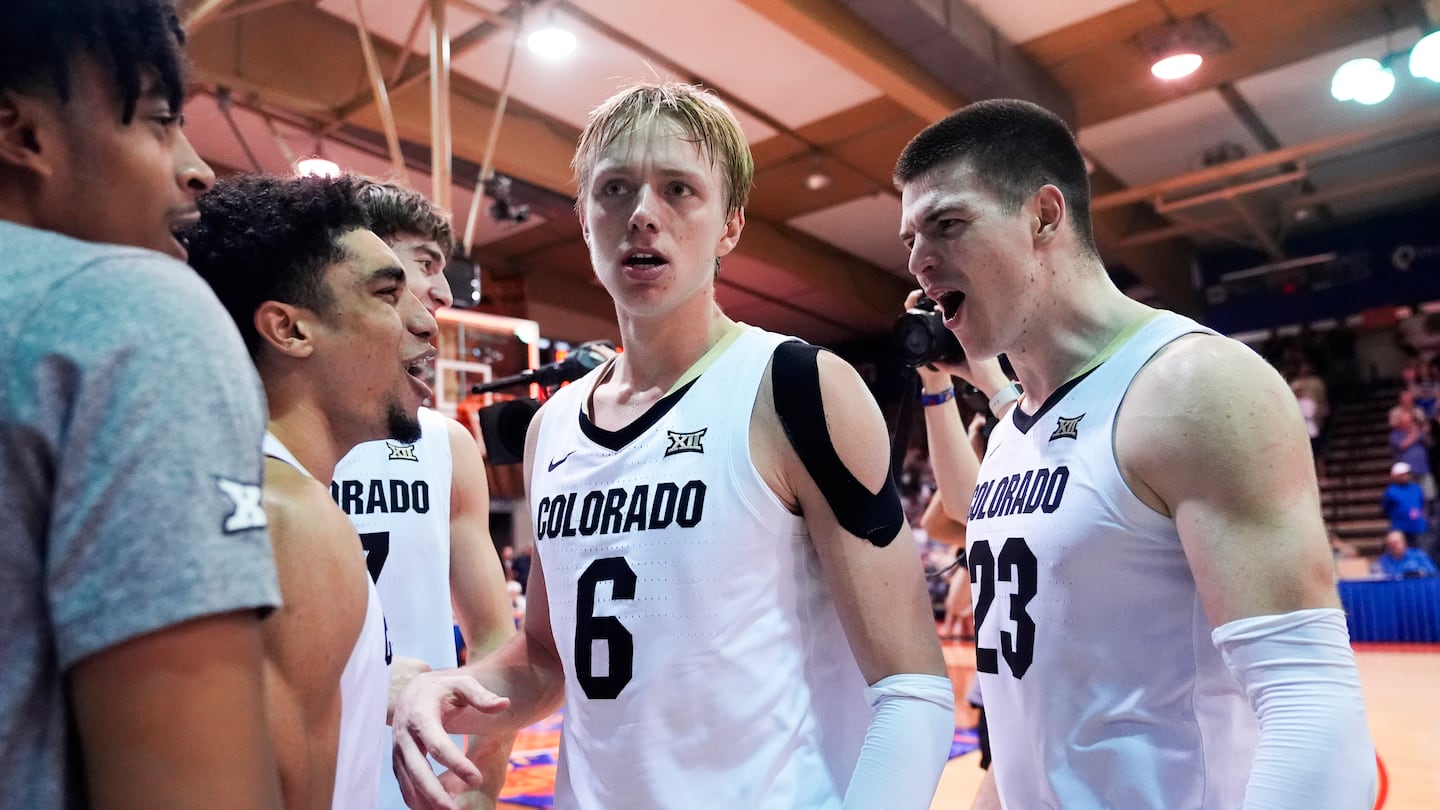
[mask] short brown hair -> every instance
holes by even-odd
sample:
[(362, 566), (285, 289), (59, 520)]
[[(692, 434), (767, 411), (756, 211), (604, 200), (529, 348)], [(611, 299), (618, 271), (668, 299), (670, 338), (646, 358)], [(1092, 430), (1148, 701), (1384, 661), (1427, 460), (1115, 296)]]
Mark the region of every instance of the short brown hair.
[(900, 155), (893, 175), (897, 186), (903, 186), (936, 167), (958, 161), (974, 172), (976, 180), (1010, 212), (1017, 211), (1024, 201), (1047, 183), (1056, 186), (1064, 197), (1077, 238), (1086, 251), (1097, 256), (1090, 211), (1090, 185), (1084, 159), (1067, 124), (1055, 114), (1031, 102), (1014, 99), (990, 99), (969, 104), (926, 128), (912, 139)]
[(454, 248), (454, 235), (448, 212), (437, 206), (422, 194), (395, 184), (362, 177), (357, 179), (360, 187), (359, 196), (370, 218), (370, 230), (389, 244), (400, 234), (415, 234), (437, 243), (446, 257), (450, 256)]

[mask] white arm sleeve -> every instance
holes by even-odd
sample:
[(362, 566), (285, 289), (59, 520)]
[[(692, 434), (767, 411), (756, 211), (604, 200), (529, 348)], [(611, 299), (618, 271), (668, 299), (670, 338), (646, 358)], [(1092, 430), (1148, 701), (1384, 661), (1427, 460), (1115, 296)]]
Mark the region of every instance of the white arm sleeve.
[(1377, 788), (1376, 757), (1366, 720), (1364, 698), (1342, 610), (1334, 609), (1306, 609), (1285, 614), (1238, 619), (1213, 630), (1212, 637), (1228, 668), (1244, 689), (1259, 721), (1259, 737), (1245, 798), (1244, 810), (1315, 807), (1367, 810), (1373, 807)]
[(870, 687), (874, 712), (845, 797), (844, 810), (928, 810), (942, 771), (948, 759), (954, 733), (954, 693), (950, 680), (943, 676), (916, 674), (895, 674), (882, 679)]

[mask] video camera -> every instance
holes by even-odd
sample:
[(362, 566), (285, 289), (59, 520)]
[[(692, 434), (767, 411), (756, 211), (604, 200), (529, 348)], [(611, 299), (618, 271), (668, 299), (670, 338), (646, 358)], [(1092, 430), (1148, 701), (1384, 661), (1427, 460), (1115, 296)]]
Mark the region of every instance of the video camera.
[(892, 328), (892, 347), (899, 360), (905, 365), (912, 368), (936, 362), (959, 363), (965, 361), (963, 349), (953, 334), (944, 326), (943, 319), (935, 301), (922, 297), (914, 306), (899, 317)]

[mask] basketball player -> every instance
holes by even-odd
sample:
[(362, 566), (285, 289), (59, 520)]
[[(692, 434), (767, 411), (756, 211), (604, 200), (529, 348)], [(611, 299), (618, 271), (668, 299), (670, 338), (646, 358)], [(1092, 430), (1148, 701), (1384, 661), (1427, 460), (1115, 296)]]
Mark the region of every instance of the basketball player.
[[(475, 656), (487, 654), (515, 633), (515, 625), (500, 563), (489, 534), (489, 501), (484, 467), (476, 440), (462, 425), (437, 411), (423, 407), (419, 411), (421, 437), (411, 445), (389, 440), (362, 443), (350, 451), (336, 467), (330, 494), (350, 516), (366, 549), (366, 560), (382, 604), (396, 664), (392, 676), (392, 692), (398, 693), (413, 672), (400, 672), (402, 660), (423, 662), (425, 668), (453, 668), (457, 664), (451, 614)], [(454, 300), (443, 269), (454, 245), (451, 227), (445, 216), (419, 193), (390, 184), (366, 181), (361, 184), (361, 198), (369, 216), (371, 230), (395, 252), (405, 269), (407, 286), (431, 314)], [(477, 746), (469, 750), (486, 755), (480, 760), (491, 805), (504, 782), (510, 745)], [(381, 809), (404, 810), (405, 806), (393, 773), (389, 745), (381, 754)]]
[[(953, 691), (945, 672), (917, 553), (887, 469), (887, 436), (877, 407), (853, 368), (813, 348), (730, 320), (715, 304), (715, 274), (740, 237), (753, 165), (737, 121), (714, 96), (691, 86), (667, 84), (632, 86), (594, 111), (577, 149), (578, 213), (597, 276), (615, 302), (625, 352), (554, 395), (531, 423), (526, 455), (528, 494), (537, 535), (523, 631), (497, 652), (454, 673), (422, 673), (405, 691), (395, 714), (397, 775), (412, 807), (454, 807), (449, 795), (477, 778), (443, 730), (502, 733), (542, 716), (565, 698), (566, 714), (556, 785), (556, 807), (928, 808), (953, 735)], [(423, 758), (428, 751), (454, 771), (437, 781)]]
[(0, 804), (14, 808), (125, 807), (208, 808), (222, 795), (228, 808), (278, 807), (279, 787), (263, 714), (261, 619), (280, 599), (260, 495), (263, 401), (258, 379), (215, 297), (182, 262), (186, 252), (172, 231), (195, 216), (195, 198), (215, 180), (179, 126), (185, 85), (182, 30), (169, 0), (13, 0), (4, 4), (0, 33), (0, 345), (0, 613)]
[(995, 759), (975, 807), (1153, 808), (1370, 807), (1377, 782), (1361, 690), (1333, 580), (1307, 440), (1294, 398), (1277, 373), (1249, 349), (1176, 314), (1153, 309), (1124, 296), (1109, 279), (1092, 239), (1085, 163), (1066, 126), (1052, 114), (1025, 101), (993, 100), (969, 105), (923, 131), (903, 151), (896, 168), (911, 270), (972, 359), (1007, 353), (1025, 393), (991, 435), (968, 514), (968, 558), (974, 589), (977, 659)]
[(285, 606), (265, 624), (265, 691), (287, 807), (376, 807), (388, 701), (390, 653), (378, 600), (353, 526), (328, 495), (334, 464), (357, 443), (387, 437), (406, 443), (418, 437), (417, 409), (431, 391), (418, 377), (432, 357), (435, 321), (406, 286), (404, 269), (394, 253), (367, 227), (368, 219), (353, 179), (249, 177), (221, 183), (200, 200), (201, 218), (188, 235), (191, 264), (213, 288), (241, 330), (264, 385), (271, 413), (266, 441), (265, 494)]

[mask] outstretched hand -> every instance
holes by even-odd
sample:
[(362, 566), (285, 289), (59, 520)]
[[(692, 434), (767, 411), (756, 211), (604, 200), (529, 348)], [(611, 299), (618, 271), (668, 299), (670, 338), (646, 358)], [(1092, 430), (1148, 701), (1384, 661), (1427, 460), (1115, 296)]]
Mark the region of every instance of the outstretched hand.
[[(480, 771), (449, 737), (446, 728), (459, 726), (474, 734), (486, 725), (488, 716), (499, 714), (509, 707), (510, 701), (485, 689), (471, 676), (448, 671), (419, 674), (406, 686), (397, 702), (393, 719), (393, 768), (407, 806), (421, 810), (463, 810), (455, 797), (471, 788), (477, 788), (484, 782)], [(443, 780), (433, 772), (426, 755), (450, 770)]]

